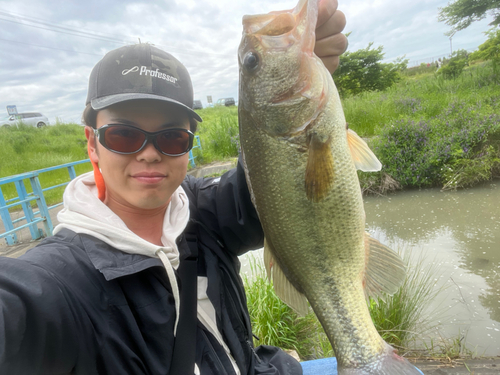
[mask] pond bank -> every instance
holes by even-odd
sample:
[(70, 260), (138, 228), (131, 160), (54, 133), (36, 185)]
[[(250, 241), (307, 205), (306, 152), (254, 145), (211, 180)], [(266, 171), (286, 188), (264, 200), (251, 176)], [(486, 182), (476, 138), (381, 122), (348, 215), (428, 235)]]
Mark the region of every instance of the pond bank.
[(500, 357), (496, 357), (494, 358), (475, 359), (467, 360), (456, 360), (448, 361), (426, 360), (410, 361), (426, 375), (472, 375), (496, 375), (500, 374)]

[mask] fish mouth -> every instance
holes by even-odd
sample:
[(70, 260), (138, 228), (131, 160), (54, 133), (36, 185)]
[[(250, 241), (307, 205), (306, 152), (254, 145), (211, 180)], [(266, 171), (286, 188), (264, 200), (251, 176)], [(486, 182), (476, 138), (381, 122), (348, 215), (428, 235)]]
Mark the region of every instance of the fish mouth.
[(273, 37), (274, 36), (281, 36), (290, 32), (293, 31), (296, 25), (296, 20), (294, 16), (287, 12), (283, 12), (279, 14), (252, 15), (243, 17), (243, 22), (244, 32), (248, 34), (260, 35)]
[(243, 33), (247, 35), (253, 35), (270, 46), (268, 47), (276, 47), (280, 43), (287, 45), (290, 43), (283, 39), (279, 41), (275, 38), (290, 35), (295, 40), (301, 40), (305, 51), (311, 54), (314, 50), (315, 38), (314, 30), (310, 30), (311, 27), (315, 27), (318, 10), (317, 9), (317, 1), (301, 0), (294, 9), (257, 15), (247, 15), (243, 17)]

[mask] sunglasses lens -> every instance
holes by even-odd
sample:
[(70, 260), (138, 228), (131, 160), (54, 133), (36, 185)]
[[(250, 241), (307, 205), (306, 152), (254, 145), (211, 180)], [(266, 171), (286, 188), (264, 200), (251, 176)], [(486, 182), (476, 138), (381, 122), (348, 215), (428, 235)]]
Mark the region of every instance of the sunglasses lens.
[(157, 145), (162, 152), (171, 155), (177, 155), (185, 153), (189, 150), (190, 146), (190, 133), (181, 130), (174, 129), (163, 132), (157, 135), (156, 140)]
[(107, 147), (115, 151), (125, 153), (132, 153), (138, 151), (144, 143), (146, 136), (141, 132), (130, 127), (120, 126), (112, 126), (107, 128), (104, 134), (105, 143)]

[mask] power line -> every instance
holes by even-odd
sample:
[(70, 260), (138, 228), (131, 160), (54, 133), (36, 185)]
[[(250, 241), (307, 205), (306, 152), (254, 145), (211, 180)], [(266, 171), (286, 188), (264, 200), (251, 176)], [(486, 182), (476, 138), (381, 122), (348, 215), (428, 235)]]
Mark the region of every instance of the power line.
[(114, 40), (115, 39), (108, 39), (107, 37), (93, 36), (93, 34), (76, 31), (63, 31), (41, 26), (29, 24), (22, 22), (7, 19), (3, 18), (0, 18), (1, 21), (4, 21), (24, 25), (22, 26), (27, 26), (36, 28), (55, 32), (59, 33), (87, 38), (115, 43), (124, 44), (130, 43), (130, 42)]
[[(26, 45), (36, 47), (49, 49), (62, 51), (74, 53), (79, 54), (89, 55), (102, 57), (103, 55), (102, 54), (98, 54), (78, 51), (58, 48), (34, 44), (4, 39), (0, 37), (0, 41), (8, 42), (9, 43)], [(188, 62), (187, 61), (185, 65), (189, 67), (195, 69), (200, 68), (205, 68), (209, 69), (211, 67), (208, 65), (192, 65), (192, 64)], [(235, 63), (231, 63), (224, 66), (227, 68), (231, 68), (234, 64)]]
[[(118, 40), (109, 36), (98, 34), (94, 31), (91, 33), (87, 31), (78, 30), (76, 29), (63, 26), (60, 26), (39, 18), (29, 17), (18, 13), (12, 12), (8, 12), (0, 10), (0, 15), (9, 16), (7, 17), (13, 16), (22, 20), (25, 20), (29, 22), (36, 23), (43, 25), (70, 31), (89, 35), (93, 36), (102, 37), (109, 39), (113, 39), (116, 41), (122, 42), (122, 40)], [(119, 36), (120, 38), (123, 36)]]
[[(101, 34), (101, 35), (58, 25), (53, 24), (40, 19), (29, 17), (15, 13), (0, 10), (0, 15), (4, 15), (17, 17), (23, 20), (35, 24), (30, 24), (23, 22), (2, 18), (0, 18), (0, 21), (4, 21), (45, 30), (91, 39), (104, 41), (119, 44), (131, 44), (131, 41), (120, 40), (110, 37)], [(177, 50), (176, 53), (183, 54), (200, 56), (200, 51), (194, 51), (171, 46), (168, 46), (154, 43), (156, 45), (173, 50)], [(234, 57), (233, 55), (208, 52), (203, 52), (204, 54), (209, 55), (225, 57)], [(37, 23), (43, 25), (38, 27)], [(44, 26), (50, 26), (48, 27), (42, 27)]]
[(45, 46), (33, 44), (22, 42), (9, 40), (1, 38), (0, 37), (0, 41), (2, 41), (17, 44), (27, 45), (31, 46), (44, 48), (69, 52), (81, 54), (98, 56), (102, 56), (102, 54), (98, 54), (83, 52), (58, 48)]

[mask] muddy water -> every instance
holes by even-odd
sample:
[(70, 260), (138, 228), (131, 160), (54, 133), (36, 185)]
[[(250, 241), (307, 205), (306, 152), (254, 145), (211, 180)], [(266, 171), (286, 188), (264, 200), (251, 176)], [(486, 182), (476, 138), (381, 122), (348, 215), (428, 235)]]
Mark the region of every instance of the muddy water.
[(437, 283), (446, 287), (445, 291), (439, 294), (429, 310), (441, 311), (435, 318), (435, 323), (440, 323), (440, 333), (452, 338), (462, 337), (468, 348), (476, 351), (480, 355), (500, 356), (500, 180), (482, 186), (454, 192), (441, 192), (437, 189), (404, 192), (385, 197), (365, 197), (366, 222), (368, 231), (392, 248), (407, 247), (415, 254), (423, 255), (425, 265), (437, 267)]
[[(403, 192), (383, 197), (365, 197), (365, 205), (367, 230), (375, 237), (391, 247), (409, 249), (415, 257), (422, 256), (424, 267), (435, 267), (437, 271), (435, 279), (438, 287), (445, 287), (428, 309), (439, 329), (426, 334), (425, 340), (433, 339), (437, 343), (441, 336), (452, 338), (462, 338), (462, 343), (479, 355), (496, 356), (500, 355), (500, 180), (480, 187), (453, 192), (441, 192), (437, 189)], [(246, 274), (250, 273), (248, 256), (242, 259), (242, 272)]]

